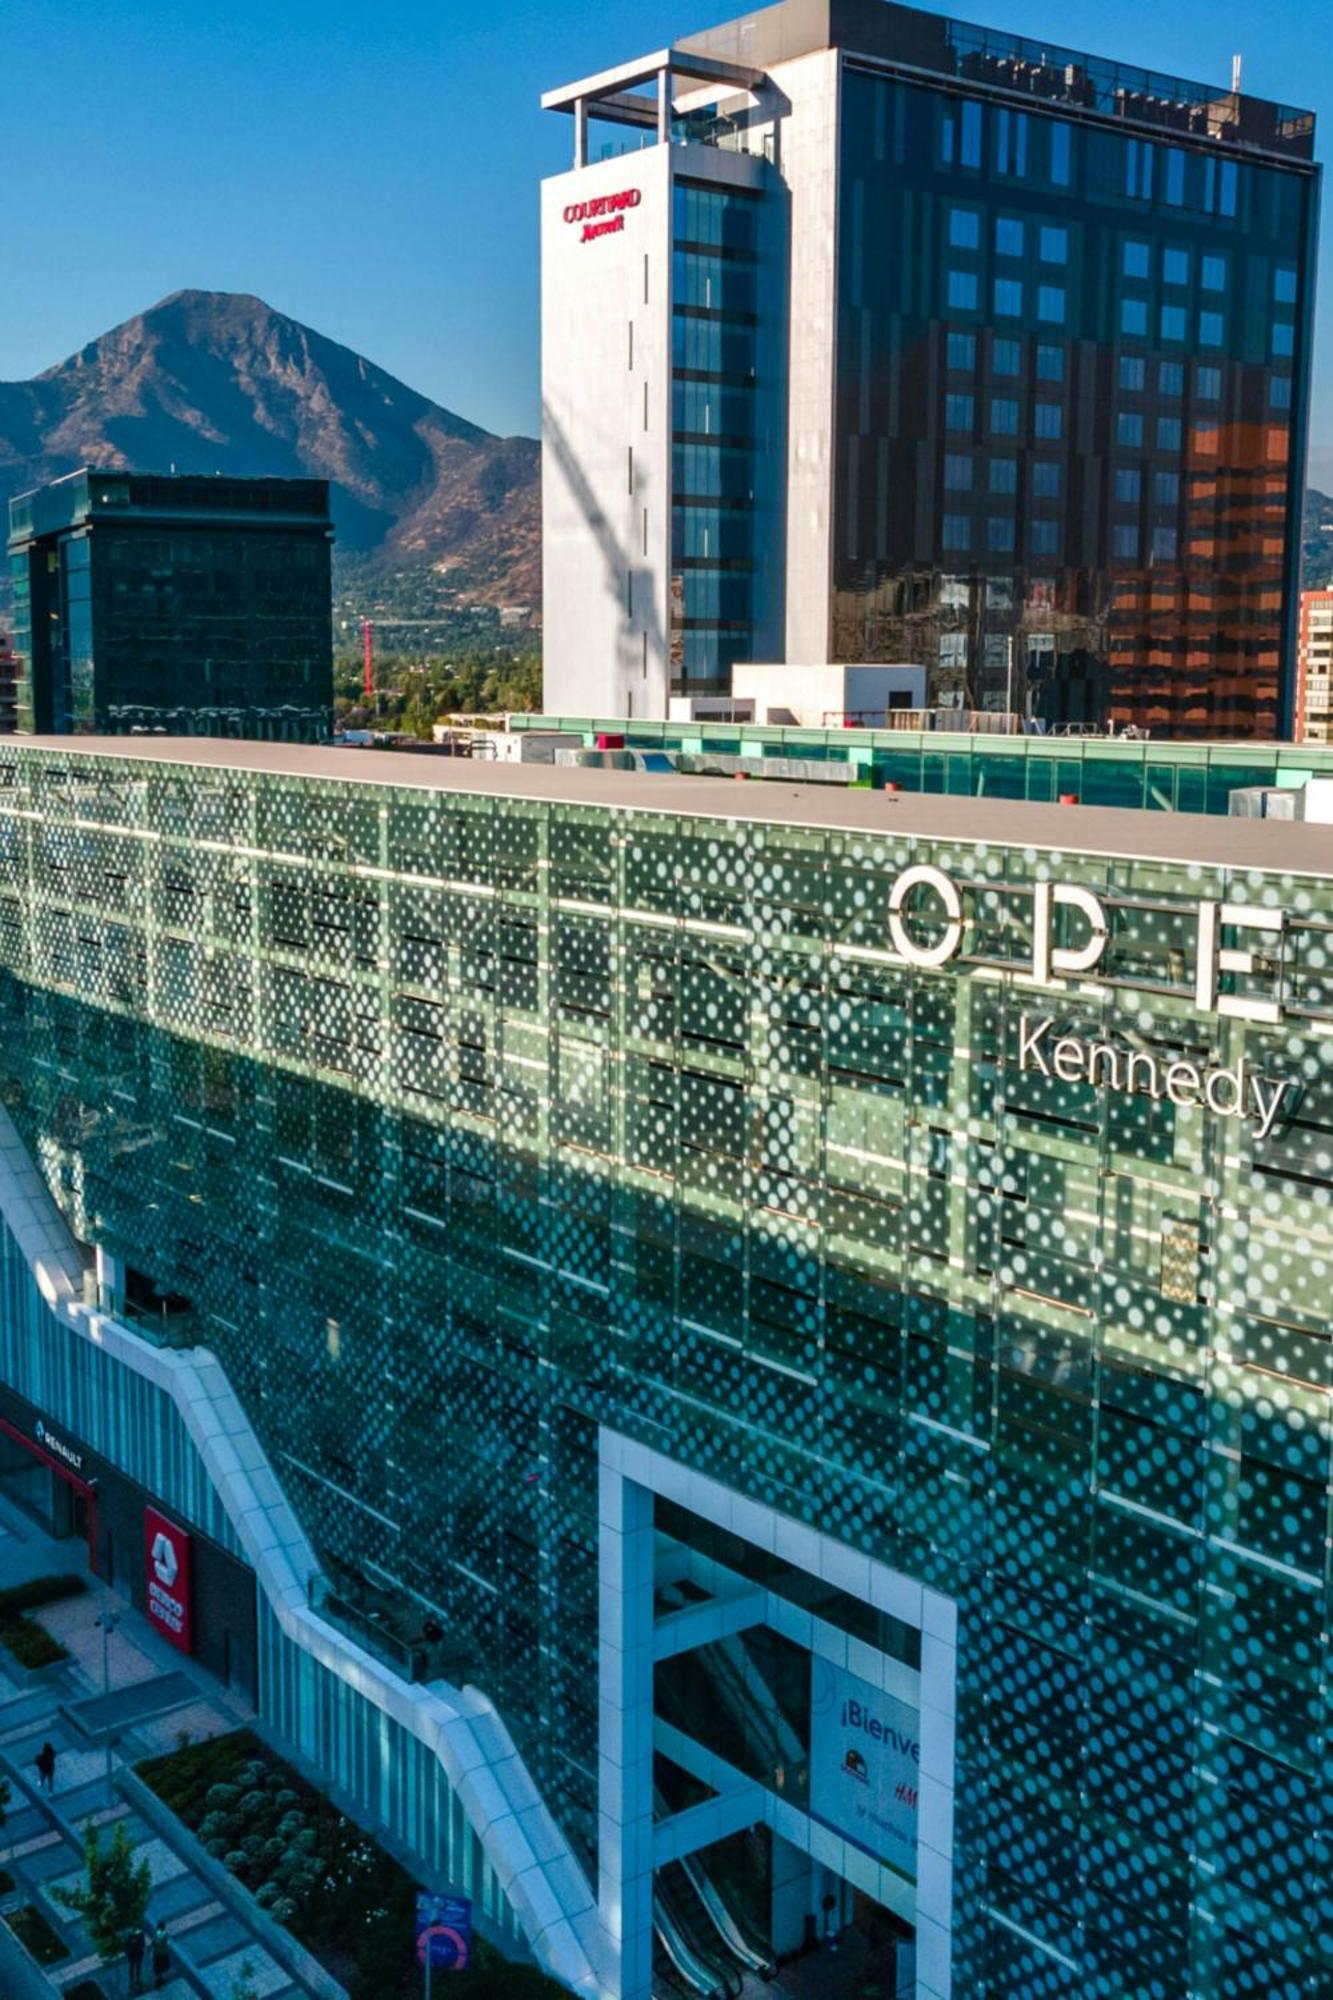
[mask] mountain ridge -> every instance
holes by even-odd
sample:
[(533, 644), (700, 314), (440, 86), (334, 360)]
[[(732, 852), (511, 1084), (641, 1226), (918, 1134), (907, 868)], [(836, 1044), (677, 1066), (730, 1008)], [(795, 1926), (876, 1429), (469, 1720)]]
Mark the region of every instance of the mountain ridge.
[(364, 556), (450, 565), (480, 603), (537, 602), (540, 589), (540, 448), (535, 439), (496, 436), (421, 394), (352, 350), (248, 294), (182, 289), (98, 336), (69, 357), (23, 382), (0, 382), (0, 500), (88, 464), (142, 471), (327, 477), (339, 548)]

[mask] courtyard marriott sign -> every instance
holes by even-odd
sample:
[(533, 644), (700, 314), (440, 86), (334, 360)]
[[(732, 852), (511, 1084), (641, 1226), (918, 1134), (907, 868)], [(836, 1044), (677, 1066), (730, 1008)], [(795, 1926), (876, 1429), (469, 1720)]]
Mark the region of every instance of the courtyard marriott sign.
[[(1244, 1056), (1230, 1066), (1167, 1058), (1147, 1048), (1123, 1046), (1062, 1031), (1054, 1016), (1024, 1013), (1019, 1022), (1018, 1069), (1058, 1081), (1104, 1087), (1252, 1121), (1260, 1142), (1270, 1135), (1292, 1087), (1289, 1081), (1264, 1079)], [(1274, 980), (1284, 917), (1279, 909), (1202, 900), (1198, 903), (1191, 997), (1198, 1012), (1270, 1025), (1282, 1020), (1282, 1007), (1272, 993), (1223, 991), (1222, 975), (1241, 975), (1260, 982)], [(1031, 958), (1022, 969), (1036, 985), (1057, 991), (1097, 975), (1111, 936), (1106, 907), (1093, 891), (1080, 885), (1040, 881), (1034, 885)], [(966, 930), (960, 887), (939, 868), (919, 863), (898, 874), (889, 892), (887, 922), (893, 955), (905, 964), (941, 968), (961, 954)], [(1055, 943), (1056, 912), (1067, 909), (1083, 934), (1077, 943)], [(1249, 932), (1252, 945), (1226, 941), (1226, 934)], [(916, 932), (929, 926), (934, 934), (925, 942)], [(1266, 951), (1253, 948), (1261, 938)]]

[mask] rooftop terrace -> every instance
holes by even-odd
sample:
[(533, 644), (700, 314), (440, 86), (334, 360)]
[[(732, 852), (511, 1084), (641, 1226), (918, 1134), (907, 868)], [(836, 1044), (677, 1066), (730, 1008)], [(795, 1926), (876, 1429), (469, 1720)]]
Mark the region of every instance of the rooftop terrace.
[(912, 71), (923, 71), (1081, 115), (1149, 127), (1194, 139), (1265, 152), (1305, 162), (1314, 160), (1314, 114), (1218, 84), (1201, 83), (1008, 32), (958, 21), (888, 0), (779, 0), (777, 4), (681, 39), (670, 48), (545, 94), (543, 107), (593, 116), (605, 122), (657, 127), (662, 138), (669, 136), (669, 111), (636, 91), (654, 77), (681, 76), (693, 85), (716, 81), (720, 91), (753, 88), (762, 73), (780, 62), (831, 46)]

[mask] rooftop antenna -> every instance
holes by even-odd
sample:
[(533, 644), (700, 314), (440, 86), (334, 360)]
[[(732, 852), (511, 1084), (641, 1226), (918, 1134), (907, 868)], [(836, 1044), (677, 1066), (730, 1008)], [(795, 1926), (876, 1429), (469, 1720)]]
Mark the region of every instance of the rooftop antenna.
[(1232, 56), (1232, 70), (1231, 93), (1237, 97), (1241, 92), (1242, 64), (1242, 55), (1237, 53)]

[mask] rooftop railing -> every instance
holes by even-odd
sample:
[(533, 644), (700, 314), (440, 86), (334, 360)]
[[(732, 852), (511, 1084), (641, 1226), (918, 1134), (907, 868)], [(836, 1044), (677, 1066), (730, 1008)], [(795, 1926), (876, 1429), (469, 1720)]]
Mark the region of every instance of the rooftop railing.
[(960, 78), (1111, 117), (1306, 160), (1314, 159), (1314, 112), (1210, 86), (955, 21), (942, 23), (948, 59), (943, 68)]

